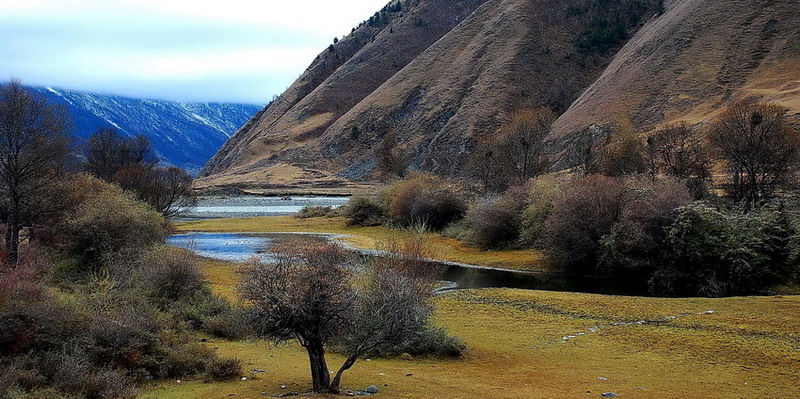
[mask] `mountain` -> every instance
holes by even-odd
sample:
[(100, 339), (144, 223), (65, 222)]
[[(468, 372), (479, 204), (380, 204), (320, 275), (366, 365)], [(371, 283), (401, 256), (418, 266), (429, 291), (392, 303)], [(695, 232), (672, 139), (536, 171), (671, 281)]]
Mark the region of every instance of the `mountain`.
[(646, 131), (661, 123), (683, 120), (695, 125), (708, 121), (731, 102), (750, 97), (778, 102), (788, 109), (791, 116), (800, 122), (800, 9), (797, 0), (754, 1), (750, 0), (674, 0), (666, 2), (666, 13), (648, 23), (618, 53), (603, 73), (558, 119), (548, 140), (554, 149), (565, 150), (579, 131), (592, 124), (603, 125), (611, 122), (619, 113), (628, 116), (637, 128)]
[(130, 98), (46, 87), (29, 87), (28, 89), (45, 97), (48, 102), (64, 106), (72, 116), (74, 132), (80, 142), (84, 140), (101, 127), (109, 127), (117, 129), (122, 135), (133, 136), (143, 134), (150, 139), (157, 154), (163, 163), (182, 167), (193, 173), (197, 173), (201, 168), (232, 134), (263, 107), (258, 105), (219, 103), (188, 103)]
[(404, 3), (401, 11), (392, 2), (363, 26), (319, 55), (295, 84), (238, 131), (206, 165), (199, 180), (200, 187), (213, 188), (231, 185), (262, 188), (341, 187), (380, 181), (375, 171), (375, 151), (387, 133), (394, 133), (411, 160), (411, 168), (459, 176), (466, 158), (479, 139), (493, 133), (518, 109), (545, 105), (561, 115), (547, 140), (553, 154), (563, 155), (578, 132), (591, 125), (608, 123), (616, 114), (629, 115), (638, 128), (646, 130), (666, 120), (683, 119), (698, 123), (708, 119), (734, 99), (752, 95), (780, 101), (796, 111), (800, 97), (798, 35), (800, 23), (796, 0), (749, 1), (679, 0), (487, 0), (483, 2), (420, 0)]

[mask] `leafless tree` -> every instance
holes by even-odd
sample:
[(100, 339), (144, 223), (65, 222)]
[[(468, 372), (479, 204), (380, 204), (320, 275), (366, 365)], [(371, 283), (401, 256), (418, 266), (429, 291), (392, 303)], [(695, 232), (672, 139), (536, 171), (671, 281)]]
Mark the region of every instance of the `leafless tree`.
[(124, 189), (135, 193), (139, 199), (149, 204), (165, 217), (170, 218), (178, 215), (183, 211), (196, 203), (196, 198), (192, 192), (192, 178), (185, 170), (175, 167), (165, 167), (136, 163), (118, 171), (112, 176), (112, 181), (118, 184)]
[(377, 159), (377, 169), (384, 175), (390, 177), (398, 177), (403, 178), (407, 174), (408, 168), (408, 161), (405, 151), (399, 147), (399, 142), (394, 132), (388, 132), (377, 149), (376, 155)]
[(785, 108), (775, 103), (762, 103), (746, 100), (729, 106), (710, 127), (708, 135), (709, 142), (719, 157), (724, 162), (729, 174), (728, 193), (735, 200), (742, 202), (745, 208), (749, 210), (773, 196), (776, 190), (787, 183), (797, 169), (800, 152), (800, 133), (787, 122)]
[(497, 153), (496, 145), (493, 141), (493, 137), (489, 137), (479, 142), (470, 154), (466, 162), (466, 166), (467, 174), (478, 181), (482, 186), (480, 190), (484, 193), (502, 191), (507, 188), (508, 178), (500, 173), (501, 168), (499, 159)]
[(0, 195), (2, 195), (2, 216), (7, 225), (5, 236), (5, 243), (10, 264), (15, 264), (19, 255), (20, 230), (27, 224), (33, 222), (28, 218), (35, 213), (30, 208), (31, 203), (57, 181), (69, 158), (70, 152), (70, 139), (66, 133), (68, 126), (68, 119), (63, 109), (47, 103), (44, 99), (27, 91), (18, 80), (14, 80), (0, 87)]
[(705, 194), (707, 184), (711, 177), (711, 167), (712, 160), (704, 143), (702, 135), (685, 122), (664, 125), (657, 129), (647, 140), (648, 168), (653, 179), (658, 175), (668, 175), (686, 181), (687, 185), (695, 198), (700, 198)]
[(86, 147), (86, 168), (88, 172), (103, 180), (120, 185), (123, 189), (133, 192), (141, 200), (149, 204), (166, 217), (173, 217), (196, 202), (191, 190), (192, 186), (192, 177), (185, 171), (176, 167), (160, 167), (149, 140), (143, 134), (132, 138), (120, 136), (115, 129), (101, 128), (89, 138)]
[(471, 175), (482, 182), (486, 191), (502, 190), (511, 185), (521, 185), (531, 178), (546, 172), (549, 165), (544, 153), (544, 140), (556, 118), (555, 114), (545, 108), (520, 110), (516, 112), (509, 123), (499, 129), (497, 133), (481, 141), (473, 152), (468, 163), (468, 169)]
[[(342, 375), (364, 354), (386, 345), (404, 345), (419, 337), (427, 325), (431, 310), (428, 300), (432, 290), (424, 273), (416, 271), (422, 261), (421, 256), (392, 256), (377, 259), (367, 274), (358, 276), (353, 271), (353, 260), (338, 244), (301, 241), (279, 248), (274, 261), (269, 263), (254, 261), (242, 269), (243, 279), (239, 288), (241, 297), (248, 303), (251, 323), (258, 334), (277, 343), (295, 339), (306, 349), (309, 359), (314, 392), (339, 392)], [(348, 356), (332, 380), (325, 358), (325, 349), (334, 346)]]
[(122, 169), (138, 164), (153, 166), (157, 164), (158, 160), (153, 151), (150, 141), (143, 135), (139, 135), (134, 138), (122, 137), (114, 128), (100, 128), (88, 138), (86, 145), (86, 170), (100, 179), (111, 182), (115, 174)]
[(550, 127), (557, 117), (553, 112), (545, 108), (518, 111), (513, 117), (512, 122), (501, 129), (498, 141), (498, 153), (504, 159), (500, 162), (507, 164), (508, 172), (512, 173), (516, 184), (524, 184), (528, 179), (546, 172), (548, 164), (544, 156), (544, 139), (549, 132)]

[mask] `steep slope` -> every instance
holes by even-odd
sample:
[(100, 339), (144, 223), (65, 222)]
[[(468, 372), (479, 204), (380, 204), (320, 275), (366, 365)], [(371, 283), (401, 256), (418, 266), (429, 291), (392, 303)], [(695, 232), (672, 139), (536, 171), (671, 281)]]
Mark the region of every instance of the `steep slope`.
[(298, 79), (284, 93), (277, 97), (249, 123), (240, 129), (210, 161), (203, 171), (204, 175), (216, 174), (241, 165), (255, 163), (292, 145), (283, 141), (281, 135), (290, 133), (302, 142), (312, 140), (326, 130), (333, 122), (377, 88), (471, 13), (484, 0), (419, 0), (400, 3), (393, 0), (388, 5), (363, 23), (350, 34), (321, 53)]
[(710, 119), (730, 102), (747, 97), (780, 102), (796, 115), (800, 114), (800, 4), (795, 0), (756, 1), (750, 0), (667, 0), (665, 14), (651, 21), (622, 49), (596, 82), (592, 84), (556, 122), (549, 140), (555, 150), (564, 150), (580, 130), (592, 124), (602, 125), (611, 122), (617, 114), (628, 115), (637, 128), (646, 130), (666, 121), (685, 120), (691, 123), (701, 123)]
[(132, 136), (143, 134), (151, 140), (155, 150), (164, 163), (179, 166), (196, 174), (203, 165), (235, 131), (261, 109), (259, 105), (216, 103), (185, 103), (155, 100), (138, 99), (51, 88), (40, 88), (34, 87), (29, 89), (42, 95), (50, 102), (64, 106), (72, 116), (76, 136), (80, 139), (86, 139), (100, 127), (114, 127), (123, 135)]
[[(628, 36), (653, 15), (657, 1), (628, 0), (613, 2), (605, 0), (487, 0), (463, 19), (470, 9), (461, 2), (421, 0), (411, 8), (407, 7), (376, 35), (375, 42), (386, 43), (381, 47), (365, 46), (301, 100), (296, 98), (310, 79), (308, 70), (284, 95), (238, 132), (208, 164), (199, 183), (203, 187), (234, 185), (266, 187), (339, 186), (365, 180), (374, 180), (374, 150), (388, 132), (395, 132), (412, 158), (412, 167), (454, 175), (477, 138), (493, 132), (515, 109), (543, 105), (562, 111), (599, 75)], [(415, 57), (403, 47), (418, 29), (437, 24), (427, 21), (437, 21), (446, 29), (448, 22), (455, 27)], [(449, 4), (462, 13), (455, 16), (442, 10), (440, 4)], [(362, 71), (381, 71), (377, 81)], [(400, 69), (402, 62), (394, 62), (402, 54), (402, 60), (414, 59)], [(337, 100), (319, 100), (332, 93)], [(312, 64), (311, 71), (326, 55), (322, 55)]]

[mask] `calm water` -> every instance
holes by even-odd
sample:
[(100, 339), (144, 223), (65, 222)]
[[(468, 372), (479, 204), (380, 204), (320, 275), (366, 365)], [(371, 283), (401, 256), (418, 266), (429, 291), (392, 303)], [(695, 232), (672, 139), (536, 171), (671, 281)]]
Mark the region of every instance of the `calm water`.
[(343, 205), (348, 201), (349, 197), (298, 196), (287, 197), (269, 196), (236, 196), (232, 197), (215, 196), (200, 198), (196, 206), (185, 211), (181, 219), (185, 220), (235, 217), (277, 216), (295, 213), (307, 206), (329, 206), (333, 208), (337, 208)]
[[(456, 284), (453, 288), (465, 289), (470, 288), (514, 288), (597, 293), (628, 294), (645, 294), (634, 291), (623, 283), (589, 277), (580, 277), (541, 273), (531, 273), (499, 270), (436, 262), (431, 262), (431, 267), (440, 267), (443, 271), (442, 279)], [(271, 250), (277, 245), (297, 240), (323, 240), (332, 239), (331, 236), (308, 234), (276, 233), (192, 233), (173, 235), (167, 239), (167, 244), (191, 250), (201, 256), (229, 261), (242, 262), (254, 257), (267, 261), (271, 258)], [(373, 251), (362, 251), (367, 256), (381, 256)]]

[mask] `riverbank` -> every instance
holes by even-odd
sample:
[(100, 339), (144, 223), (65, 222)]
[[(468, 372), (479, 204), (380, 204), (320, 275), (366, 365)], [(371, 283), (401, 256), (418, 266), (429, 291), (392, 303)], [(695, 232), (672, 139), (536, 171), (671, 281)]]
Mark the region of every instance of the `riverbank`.
[[(455, 360), (413, 359), (361, 359), (342, 379), (345, 389), (363, 389), (371, 384), (380, 387), (378, 398), (551, 398), (600, 397), (600, 393), (615, 393), (621, 398), (787, 398), (795, 396), (800, 379), (800, 297), (681, 298), (646, 298), (507, 289), (489, 289), (452, 292), (436, 297), (436, 321), (464, 340), (470, 350), (465, 358)], [(222, 355), (242, 359), (247, 380), (208, 384), (198, 381), (164, 382), (143, 393), (142, 398), (224, 397), (259, 398), (308, 391), (310, 387), (306, 354), (298, 345), (272, 347), (253, 341), (232, 341), (202, 337)], [(216, 293), (232, 298), (237, 279), (231, 263), (204, 260), (202, 271)], [(335, 367), (344, 359), (332, 353), (328, 362)]]
[[(245, 232), (264, 233), (287, 232), (310, 232), (343, 235), (340, 240), (358, 249), (370, 250), (375, 249), (378, 243), (391, 237), (401, 238), (412, 233), (401, 230), (392, 229), (381, 226), (372, 227), (348, 226), (345, 219), (340, 217), (299, 219), (291, 216), (267, 216), (262, 217), (214, 219), (177, 223), (176, 228), (182, 232)], [(549, 268), (544, 264), (542, 254), (534, 250), (520, 250), (486, 251), (467, 246), (458, 240), (446, 237), (438, 233), (425, 233), (437, 259), (452, 262), (516, 270), (549, 272)]]

